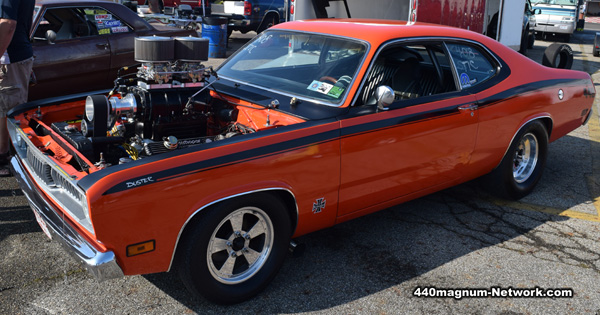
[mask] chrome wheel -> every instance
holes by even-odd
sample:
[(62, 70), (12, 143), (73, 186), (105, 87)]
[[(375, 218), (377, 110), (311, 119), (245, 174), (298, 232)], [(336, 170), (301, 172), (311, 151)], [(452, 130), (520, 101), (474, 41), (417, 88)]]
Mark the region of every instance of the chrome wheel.
[(267, 214), (261, 209), (254, 207), (243, 207), (232, 212), (219, 223), (210, 238), (206, 257), (210, 273), (217, 281), (227, 284), (234, 284), (243, 282), (249, 279), (262, 268), (270, 254), (273, 246), (274, 233), (273, 224)]
[(521, 139), (515, 151), (513, 162), (513, 176), (515, 181), (520, 184), (528, 180), (534, 171), (537, 164), (539, 151), (538, 146), (538, 141), (536, 137), (533, 133), (526, 133)]

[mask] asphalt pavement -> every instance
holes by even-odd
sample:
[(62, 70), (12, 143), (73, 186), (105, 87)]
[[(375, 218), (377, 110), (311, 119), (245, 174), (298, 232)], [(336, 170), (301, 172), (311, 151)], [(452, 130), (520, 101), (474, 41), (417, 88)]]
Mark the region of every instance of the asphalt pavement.
[[(260, 313), (460, 314), (600, 314), (600, 142), (599, 105), (595, 101), (593, 118), (589, 123), (550, 145), (546, 170), (539, 185), (531, 195), (518, 202), (507, 202), (488, 195), (476, 182), (471, 182), (364, 217), (298, 238), (308, 248), (301, 257), (287, 257), (282, 270), (268, 288), (254, 299), (234, 306), (218, 306), (190, 296), (175, 274), (164, 273), (142, 276), (131, 276), (99, 283), (89, 275), (54, 242), (50, 241), (40, 229), (14, 178), (0, 178), (0, 314), (139, 314)], [(527, 288), (549, 289), (554, 288), (572, 289), (574, 295), (568, 298), (492, 297), (434, 298), (414, 295), (416, 289), (488, 289), (495, 287), (508, 290)], [(570, 43), (575, 55), (573, 68), (587, 72), (600, 84), (600, 58), (592, 56), (591, 47), (595, 31), (587, 30), (573, 35)], [(541, 63), (543, 51), (553, 40), (538, 40), (527, 56)], [(245, 43), (251, 35), (234, 34), (230, 42), (230, 53)], [(209, 65), (218, 65), (223, 60), (210, 60)]]

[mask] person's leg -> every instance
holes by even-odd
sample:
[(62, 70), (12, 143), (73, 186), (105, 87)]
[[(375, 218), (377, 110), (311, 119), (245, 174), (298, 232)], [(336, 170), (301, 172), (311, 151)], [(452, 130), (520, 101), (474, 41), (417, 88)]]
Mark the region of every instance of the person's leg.
[[(10, 142), (7, 126), (7, 122), (6, 117), (1, 117), (0, 120), (0, 156), (2, 156), (6, 154), (8, 154), (9, 148), (9, 140)], [(1, 162), (1, 157), (0, 159), (0, 164)]]
[(2, 76), (0, 79), (0, 176), (9, 176), (10, 172), (8, 168), (10, 140), (7, 127), (6, 113), (14, 107), (27, 101), (29, 83), (33, 62), (33, 57), (25, 60), (7, 65), (2, 65)]
[(6, 117), (2, 117), (0, 120), (0, 177), (5, 177), (11, 175), (10, 171), (8, 167), (9, 159), (9, 143), (10, 139), (9, 139), (6, 121)]

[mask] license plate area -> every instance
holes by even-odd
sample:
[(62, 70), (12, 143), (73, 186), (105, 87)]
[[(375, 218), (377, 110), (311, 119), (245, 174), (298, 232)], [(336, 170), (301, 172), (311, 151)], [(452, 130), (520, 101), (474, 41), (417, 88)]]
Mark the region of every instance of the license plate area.
[(51, 233), (50, 232), (46, 223), (39, 214), (35, 211), (33, 211), (36, 218), (36, 220), (41, 228), (48, 238), (52, 239)]

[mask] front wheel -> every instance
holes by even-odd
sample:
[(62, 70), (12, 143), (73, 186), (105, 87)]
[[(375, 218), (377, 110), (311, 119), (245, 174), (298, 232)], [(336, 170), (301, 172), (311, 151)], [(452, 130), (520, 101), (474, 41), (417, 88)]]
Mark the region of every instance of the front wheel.
[(522, 128), (515, 137), (499, 166), (487, 176), (488, 186), (492, 192), (506, 198), (517, 200), (522, 198), (529, 194), (534, 188), (540, 179), (545, 165), (547, 155), (548, 143), (548, 135), (545, 126), (539, 121), (533, 121)]
[(291, 234), (290, 218), (283, 203), (273, 195), (262, 193), (224, 202), (207, 210), (186, 235), (178, 255), (177, 268), (182, 281), (191, 292), (219, 304), (229, 304), (238, 303), (248, 299), (262, 291), (274, 277), (283, 263)]

